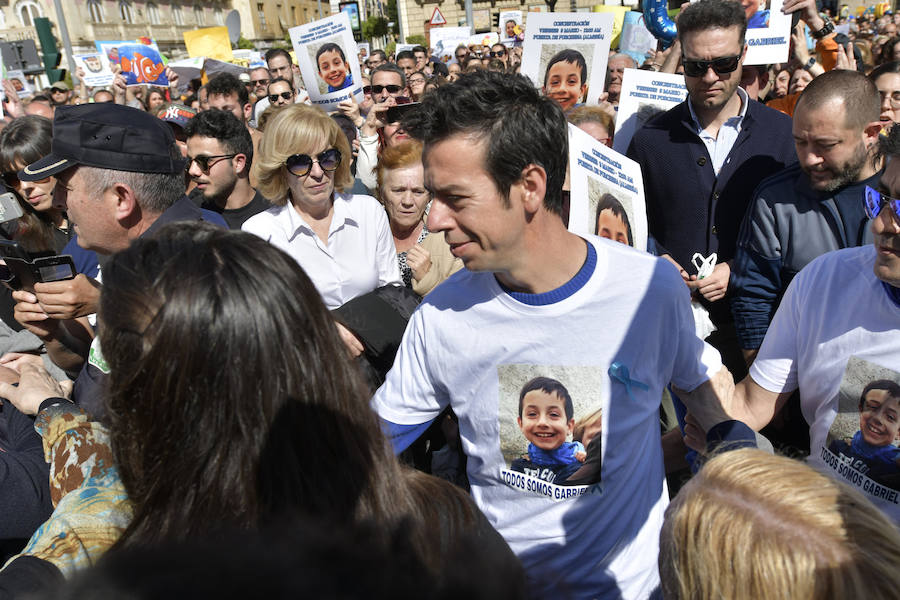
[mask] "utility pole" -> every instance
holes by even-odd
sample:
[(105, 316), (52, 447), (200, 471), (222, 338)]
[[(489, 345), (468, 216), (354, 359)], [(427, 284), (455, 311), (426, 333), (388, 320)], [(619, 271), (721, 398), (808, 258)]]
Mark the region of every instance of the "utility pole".
[(57, 20), (60, 30), (63, 45), (66, 54), (67, 66), (68, 71), (74, 78), (76, 69), (65, 16), (60, 0), (54, 0), (54, 5), (57, 15)]

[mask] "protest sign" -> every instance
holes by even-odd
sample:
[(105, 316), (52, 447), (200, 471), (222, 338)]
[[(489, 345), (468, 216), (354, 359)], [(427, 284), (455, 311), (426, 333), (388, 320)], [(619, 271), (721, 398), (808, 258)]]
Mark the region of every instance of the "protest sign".
[(656, 114), (667, 111), (683, 101), (687, 94), (684, 82), (684, 77), (680, 75), (632, 69), (625, 69), (622, 82), (613, 148), (617, 151), (624, 154), (635, 132)]
[(158, 49), (155, 44), (149, 45), (134, 43), (128, 43), (117, 46), (118, 59), (122, 68), (122, 74), (125, 78), (127, 86), (150, 84), (148, 85), (168, 86), (168, 80), (165, 74), (165, 65)]
[(640, 166), (635, 162), (609, 148), (575, 126), (569, 124), (570, 207), (568, 228), (572, 233), (597, 235), (630, 245), (640, 250), (647, 250), (647, 219), (642, 177)]
[(522, 11), (516, 10), (512, 11), (501, 11), (499, 15), (499, 30), (501, 43), (508, 46), (512, 46), (517, 40), (517, 36), (521, 32), (523, 19)]
[(441, 27), (430, 29), (429, 33), (430, 37), (430, 43), (432, 50), (432, 55), (443, 62), (449, 62), (455, 58), (454, 54), (457, 47), (462, 45), (467, 47), (470, 35), (470, 31), (468, 27)]
[(395, 52), (394, 50), (395, 56), (403, 51), (412, 51), (416, 44), (397, 43), (395, 46)]
[(789, 58), (789, 52), (791, 29), (791, 15), (782, 13), (783, 0), (749, 0), (741, 3), (746, 12), (747, 22), (746, 42), (748, 49), (744, 64), (749, 65), (757, 65), (787, 62)]
[(357, 44), (357, 54), (360, 60), (364, 63), (368, 59), (370, 52), (370, 42), (361, 42)]
[(349, 16), (345, 11), (330, 17), (292, 28), (289, 32), (303, 80), (306, 84), (311, 103), (319, 106), (328, 111), (336, 110), (338, 103), (353, 96), (359, 102), (364, 101), (359, 63), (355, 57), (357, 48), (350, 25)]
[(95, 46), (99, 53), (103, 53), (111, 64), (120, 64), (118, 47), (124, 44), (132, 44), (136, 42), (125, 40), (104, 40), (102, 41), (95, 41)]
[(33, 87), (26, 78), (22, 70), (10, 70), (6, 72), (6, 79), (9, 80), (16, 92), (19, 98), (24, 98), (32, 95), (34, 90)]
[(529, 17), (523, 49), (521, 73), (529, 77), (544, 94), (555, 99), (566, 112), (579, 103), (597, 104), (604, 87), (613, 21), (612, 13), (531, 13)]
[(82, 69), (83, 73), (83, 82), (89, 87), (93, 87), (108, 86), (112, 84), (114, 77), (108, 58), (104, 53), (93, 53), (89, 54), (83, 54), (73, 55), (76, 65)]
[(221, 26), (193, 30), (183, 32), (183, 36), (189, 57), (203, 57), (226, 61), (231, 61), (234, 57), (229, 39), (227, 27)]
[(620, 40), (619, 51), (628, 54), (640, 67), (644, 62), (649, 52), (656, 50), (658, 41), (644, 24), (643, 13), (630, 11), (625, 14)]

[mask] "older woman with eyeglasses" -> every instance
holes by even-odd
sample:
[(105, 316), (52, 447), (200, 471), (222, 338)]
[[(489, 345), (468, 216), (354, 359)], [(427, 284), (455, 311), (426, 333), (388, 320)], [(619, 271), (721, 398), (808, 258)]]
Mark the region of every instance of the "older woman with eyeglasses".
[[(338, 308), (348, 301), (388, 284), (401, 282), (393, 239), (384, 210), (373, 197), (345, 193), (354, 185), (350, 169), (351, 151), (346, 137), (335, 121), (319, 108), (295, 103), (279, 111), (269, 122), (252, 166), (259, 183), (258, 190), (276, 206), (247, 220), (242, 228), (261, 237), (290, 254), (301, 265), (315, 285), (329, 310)], [(363, 352), (363, 346), (353, 334), (339, 325), (344, 341), (355, 356)]]

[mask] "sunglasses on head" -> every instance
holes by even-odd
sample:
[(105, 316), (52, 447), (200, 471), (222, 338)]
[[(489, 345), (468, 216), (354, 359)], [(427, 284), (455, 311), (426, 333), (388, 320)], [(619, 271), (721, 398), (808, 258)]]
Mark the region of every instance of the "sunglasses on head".
[(692, 60), (682, 56), (682, 62), (684, 69), (684, 74), (691, 77), (700, 77), (705, 75), (710, 67), (716, 74), (725, 74), (733, 72), (737, 69), (741, 57), (740, 53), (739, 55), (722, 57), (711, 60)]
[(880, 215), (885, 206), (890, 206), (894, 214), (895, 220), (900, 224), (900, 200), (888, 197), (870, 186), (866, 186), (864, 194), (864, 206), (867, 217), (874, 220)]
[(199, 155), (195, 157), (187, 157), (187, 162), (185, 166), (185, 170), (190, 170), (191, 167), (195, 162), (203, 172), (208, 172), (210, 168), (222, 160), (230, 159), (236, 156), (238, 154), (228, 154), (226, 155)]
[(396, 85), (390, 84), (392, 85), (371, 85), (371, 91), (375, 94), (381, 94), (383, 90), (387, 90), (388, 94), (395, 94), (399, 92), (403, 89), (402, 86)]
[(277, 102), (278, 98), (280, 97), (286, 100), (290, 99), (293, 95), (291, 91), (286, 91), (279, 94), (272, 94), (268, 95), (269, 103), (273, 103)]
[(332, 148), (326, 150), (319, 154), (314, 158), (306, 154), (296, 154), (288, 157), (284, 163), (289, 172), (298, 177), (303, 177), (309, 174), (314, 163), (317, 163), (323, 171), (330, 172), (335, 171), (341, 163), (341, 154), (338, 149)]

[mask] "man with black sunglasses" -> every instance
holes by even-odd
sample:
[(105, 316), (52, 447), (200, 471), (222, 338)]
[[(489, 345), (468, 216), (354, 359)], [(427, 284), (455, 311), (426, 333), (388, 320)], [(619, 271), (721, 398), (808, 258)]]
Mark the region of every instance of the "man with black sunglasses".
[[(649, 121), (633, 138), (627, 155), (641, 163), (647, 204), (649, 228), (659, 254), (675, 262), (693, 296), (705, 306), (718, 330), (707, 340), (721, 352), (726, 366), (740, 379), (747, 371), (735, 334), (727, 288), (739, 229), (753, 191), (760, 181), (796, 161), (789, 118), (750, 99), (739, 86), (746, 49), (744, 41), (747, 23), (741, 4), (728, 0), (701, 0), (687, 6), (679, 16), (678, 23), (688, 100)], [(692, 266), (693, 255), (718, 255), (712, 274), (700, 279)]]
[(281, 108), (294, 103), (295, 99), (295, 92), (292, 83), (283, 78), (279, 77), (272, 80), (267, 87), (267, 96), (270, 106), (277, 108)]

